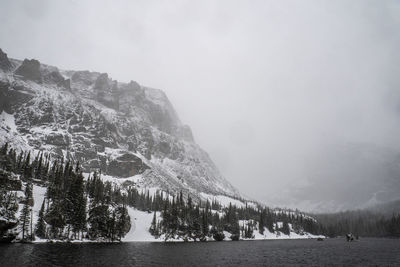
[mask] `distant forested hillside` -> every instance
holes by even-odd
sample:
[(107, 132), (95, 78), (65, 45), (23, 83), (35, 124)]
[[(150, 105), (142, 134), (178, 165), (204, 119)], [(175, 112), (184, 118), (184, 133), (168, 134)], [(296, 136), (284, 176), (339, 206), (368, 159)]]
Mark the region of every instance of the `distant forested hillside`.
[(400, 237), (400, 214), (394, 214), (385, 216), (381, 213), (377, 211), (365, 210), (357, 210), (355, 211), (350, 211), (328, 214), (319, 214), (313, 215), (323, 226), (325, 234), (330, 237), (342, 236), (348, 233), (352, 233), (357, 236), (380, 237)]

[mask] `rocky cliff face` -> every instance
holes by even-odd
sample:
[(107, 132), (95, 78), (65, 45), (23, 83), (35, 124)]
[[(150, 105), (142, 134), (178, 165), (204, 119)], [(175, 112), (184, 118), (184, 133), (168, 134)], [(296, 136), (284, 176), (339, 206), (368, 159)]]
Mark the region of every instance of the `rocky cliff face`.
[(63, 157), (81, 163), (86, 172), (100, 169), (103, 174), (118, 178), (135, 177), (134, 181), (140, 186), (155, 187), (174, 192), (181, 190), (197, 193), (221, 194), (238, 197), (238, 191), (222, 177), (208, 155), (195, 143), (190, 128), (182, 123), (164, 92), (160, 90), (141, 86), (137, 82), (121, 83), (109, 77), (107, 73), (101, 73), (85, 71), (65, 71), (45, 65), (34, 59), (21, 61), (8, 58), (6, 54), (0, 50), (0, 142), (9, 142), (18, 148), (49, 152), (55, 157)]

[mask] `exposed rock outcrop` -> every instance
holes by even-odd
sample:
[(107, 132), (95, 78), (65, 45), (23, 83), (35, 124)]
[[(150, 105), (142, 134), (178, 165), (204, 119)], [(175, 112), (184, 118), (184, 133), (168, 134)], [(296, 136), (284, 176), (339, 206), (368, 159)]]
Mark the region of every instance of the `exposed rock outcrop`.
[(0, 69), (1, 69), (6, 72), (11, 70), (12, 68), (12, 66), (10, 62), (6, 53), (4, 53), (0, 48)]
[(67, 90), (71, 90), (70, 83), (70, 79), (66, 79), (56, 70), (57, 71), (52, 71), (48, 73), (43, 76), (43, 80), (49, 83), (52, 83), (58, 86)]
[(146, 164), (144, 164), (142, 160), (136, 156), (132, 154), (125, 154), (111, 161), (108, 165), (107, 173), (110, 175), (120, 177), (128, 177), (143, 173), (145, 170), (149, 168)]
[(42, 76), (40, 70), (40, 63), (38, 60), (32, 59), (31, 60), (25, 59), (22, 64), (22, 65), (17, 68), (15, 72), (15, 74), (23, 77), (23, 79), (30, 80), (41, 83), (42, 81)]
[(92, 85), (100, 74), (98, 73), (96, 73), (90, 72), (86, 70), (84, 71), (74, 71), (71, 77), (71, 81), (77, 84), (85, 85), (88, 86)]

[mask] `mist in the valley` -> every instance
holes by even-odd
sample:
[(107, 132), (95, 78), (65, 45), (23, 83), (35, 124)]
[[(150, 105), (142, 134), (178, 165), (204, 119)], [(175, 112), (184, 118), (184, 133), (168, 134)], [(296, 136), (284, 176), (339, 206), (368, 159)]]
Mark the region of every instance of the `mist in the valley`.
[(0, 47), (12, 58), (37, 58), (42, 62), (65, 69), (85, 69), (109, 73), (112, 78), (122, 81), (135, 80), (143, 85), (163, 89), (173, 104), (182, 121), (191, 126), (196, 140), (211, 156), (227, 180), (248, 196), (272, 205), (297, 207), (308, 210), (331, 210), (362, 207), (371, 204), (400, 198), (400, 1), (115, 1), (10, 1), (1, 1), (0, 32)]

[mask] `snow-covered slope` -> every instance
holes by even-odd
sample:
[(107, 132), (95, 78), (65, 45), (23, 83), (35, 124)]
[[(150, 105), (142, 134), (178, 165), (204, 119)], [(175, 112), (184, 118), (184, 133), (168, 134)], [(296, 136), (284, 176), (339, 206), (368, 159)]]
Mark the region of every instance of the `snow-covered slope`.
[(55, 67), (45, 65), (36, 60), (21, 60), (10, 59), (0, 49), (0, 143), (9, 142), (13, 147), (27, 150), (51, 152), (53, 158), (60, 157), (80, 162), (86, 173), (97, 169), (109, 177), (120, 178), (135, 177), (134, 182), (137, 186), (158, 188), (171, 192), (191, 192), (194, 197), (199, 196), (201, 192), (206, 194), (239, 197), (239, 192), (223, 178), (207, 153), (195, 143), (190, 128), (182, 123), (164, 92), (160, 90), (141, 86), (136, 82), (122, 83), (112, 79), (105, 73), (82, 71), (67, 71), (59, 70)]
[[(150, 213), (142, 211), (129, 207), (128, 209), (131, 220), (131, 228), (127, 235), (121, 240), (126, 242), (129, 241), (142, 241), (161, 242), (165, 241), (164, 236), (156, 238), (150, 234), (148, 230), (150, 225), (153, 218), (153, 213)], [(264, 240), (287, 239), (299, 239), (322, 238), (326, 237), (322, 235), (315, 235), (305, 232), (300, 234), (295, 232), (289, 223), (290, 233), (291, 234), (287, 235), (277, 230), (273, 232), (268, 231), (268, 229), (265, 229), (264, 234), (260, 234), (258, 230), (253, 232), (254, 237), (247, 240)], [(247, 227), (251, 220), (243, 220), (239, 221), (239, 226)], [(224, 232), (226, 241), (230, 241), (231, 234), (227, 232)], [(168, 241), (176, 242), (177, 241), (185, 241), (181, 238), (170, 238)], [(156, 212), (158, 219), (160, 216), (160, 212)], [(282, 222), (278, 222), (278, 226), (283, 223)], [(243, 241), (247, 239), (242, 237)], [(211, 237), (209, 240), (213, 240)], [(254, 223), (253, 221), (250, 223)]]
[[(130, 217), (131, 227), (128, 233), (122, 239), (122, 241), (127, 242), (137, 241), (144, 242), (163, 242), (166, 240), (164, 234), (157, 238), (149, 233), (149, 229), (154, 216), (154, 212), (141, 211), (133, 207), (128, 206), (128, 212)], [(277, 229), (282, 227), (283, 222), (278, 221), (278, 222), (274, 224), (275, 231), (270, 232), (266, 227), (262, 235), (257, 229), (259, 228), (258, 222), (251, 220), (239, 220), (239, 226), (245, 228), (248, 224), (257, 226), (255, 231), (253, 233), (253, 238), (247, 238), (241, 237), (241, 239), (256, 240), (294, 239), (325, 238), (325, 236), (319, 235), (315, 235), (305, 232), (296, 232), (293, 228), (291, 224), (289, 224), (290, 234), (285, 234)], [(32, 225), (36, 225), (39, 215), (40, 209), (46, 194), (46, 187), (33, 184), (33, 196), (34, 204), (32, 208), (33, 212)], [(242, 202), (223, 196), (217, 196), (212, 199), (220, 202), (221, 206), (227, 206), (231, 203), (239, 207), (243, 205)], [(184, 241), (183, 238), (175, 237), (177, 238), (170, 238), (166, 241), (174, 242)], [(231, 233), (224, 231), (225, 239), (223, 240), (230, 241)], [(35, 242), (39, 243), (49, 241), (46, 239), (42, 239), (36, 236)], [(93, 240), (87, 239), (81, 240), (74, 240), (71, 242), (93, 242)], [(159, 223), (161, 219), (161, 212), (157, 211), (156, 216)], [(19, 197), (24, 197), (22, 191), (16, 191)], [(19, 217), (19, 213), (22, 209), (22, 204), (20, 204), (19, 212), (18, 212), (17, 217)], [(109, 180), (113, 178), (108, 177), (104, 177), (104, 180)], [(209, 242), (213, 240), (211, 237), (208, 237)], [(19, 233), (19, 238), (21, 238), (21, 233)], [(213, 210), (214, 213), (219, 211)], [(206, 198), (210, 199), (210, 195)], [(274, 212), (281, 212), (277, 210)]]

